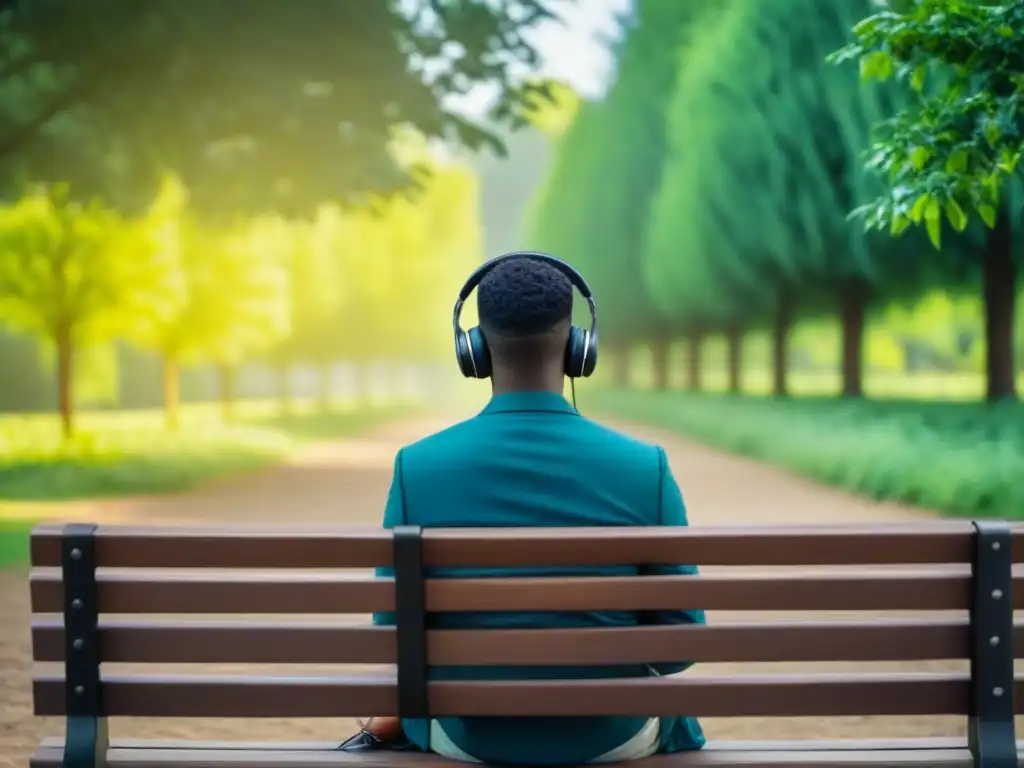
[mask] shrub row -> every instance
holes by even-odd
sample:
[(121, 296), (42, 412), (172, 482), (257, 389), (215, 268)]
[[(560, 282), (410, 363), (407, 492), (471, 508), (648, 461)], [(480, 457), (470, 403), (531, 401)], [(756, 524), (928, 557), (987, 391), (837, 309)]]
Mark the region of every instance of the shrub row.
[(916, 505), (955, 515), (1024, 518), (1024, 406), (1011, 403), (991, 406), (969, 403), (850, 400), (830, 398), (781, 399), (669, 392), (602, 391), (587, 398), (598, 411), (665, 427), (715, 447), (781, 466), (814, 479), (878, 499)]

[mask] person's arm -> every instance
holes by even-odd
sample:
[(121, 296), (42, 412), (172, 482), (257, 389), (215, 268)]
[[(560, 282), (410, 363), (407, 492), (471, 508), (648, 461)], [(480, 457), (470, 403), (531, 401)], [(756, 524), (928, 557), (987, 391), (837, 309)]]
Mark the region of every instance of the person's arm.
[[(681, 492), (673, 475), (663, 448), (657, 447), (660, 475), (658, 524), (664, 526), (688, 526), (687, 515)], [(642, 612), (639, 617), (640, 624), (666, 625), (677, 624), (704, 624), (706, 620), (704, 611), (700, 609)], [(642, 568), (641, 573), (645, 575), (695, 575), (699, 572), (695, 565), (655, 565)], [(693, 662), (664, 662), (650, 665), (660, 675), (669, 675), (678, 673), (690, 667)]]
[[(391, 484), (389, 489), (382, 524), (383, 529), (391, 529), (404, 523), (406, 518), (402, 480), (402, 453), (400, 449), (396, 456)], [(373, 624), (380, 626), (395, 626), (396, 622), (394, 611), (386, 612), (378, 612), (373, 615)], [(377, 578), (394, 578), (394, 569), (390, 567), (379, 567), (374, 571)]]

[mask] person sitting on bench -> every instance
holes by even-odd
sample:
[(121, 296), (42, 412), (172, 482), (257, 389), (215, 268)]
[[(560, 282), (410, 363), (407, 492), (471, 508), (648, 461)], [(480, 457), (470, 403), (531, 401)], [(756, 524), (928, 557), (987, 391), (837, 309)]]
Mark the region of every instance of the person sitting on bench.
[[(439, 527), (686, 526), (688, 518), (681, 495), (662, 448), (645, 444), (586, 419), (563, 396), (564, 379), (590, 375), (597, 355), (596, 313), (587, 284), (569, 265), (545, 254), (526, 252), (506, 255), (486, 263), (467, 280), (455, 308), (456, 348), (463, 374), (491, 380), (493, 396), (481, 414), (398, 451), (382, 524)], [(654, 754), (702, 748), (706, 740), (696, 719), (684, 717), (441, 717), (429, 720), (375, 718), (339, 748), (345, 750), (402, 748), (432, 751), (454, 760), (528, 766), (548, 766), (633, 760)], [(472, 613), (430, 615), (430, 628), (555, 628), (705, 623), (702, 610), (656, 612)], [(434, 667), (430, 679), (459, 680), (532, 679), (593, 679), (676, 674), (690, 665), (682, 662), (594, 667)], [(571, 326), (574, 283), (588, 301), (592, 314), (590, 331)], [(463, 302), (476, 286), (480, 326), (464, 333), (457, 324)], [(636, 575), (636, 566), (544, 569), (568, 575)], [(437, 569), (428, 575), (523, 576), (523, 569)], [(640, 573), (661, 575), (696, 574), (693, 565), (640, 567)], [(394, 625), (393, 613), (374, 615), (375, 624)]]

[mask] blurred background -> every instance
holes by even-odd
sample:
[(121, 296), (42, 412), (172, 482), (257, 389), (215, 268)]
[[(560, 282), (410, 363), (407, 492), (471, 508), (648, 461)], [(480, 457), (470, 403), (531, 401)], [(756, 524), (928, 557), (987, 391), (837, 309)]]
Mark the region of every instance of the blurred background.
[(507, 4), (251, 0), (243, 16), (229, 0), (0, 3), (0, 498), (12, 519), (26, 512), (17, 503), (188, 489), (203, 480), (283, 461), (298, 444), (342, 438), (375, 424), (425, 413), (470, 413), (487, 397), (486, 386), (460, 382), (452, 356), (449, 311), (462, 280), (483, 259), (512, 249), (546, 249), (580, 268), (595, 290), (601, 321), (602, 360), (597, 379), (579, 388), (583, 411), (658, 426), (868, 495), (958, 514), (1024, 513), (1024, 419), (1018, 406), (1024, 323), (1017, 311), (1021, 185), (1011, 178), (994, 228), (975, 220), (934, 233), (867, 230), (850, 212), (884, 193), (886, 179), (866, 166), (878, 126), (913, 103), (914, 92), (901, 82), (866, 83), (855, 62), (829, 63), (827, 56), (851, 41), (853, 25), (881, 7), (872, 0), (523, 0)]
[[(1024, 345), (1019, 267), (1024, 251), (1020, 158), (1024, 134), (1024, 35), (1024, 0), (943, 3), (938, 0), (505, 0), (0, 0), (0, 617), (0, 765), (23, 765), (45, 727), (30, 714), (27, 576), (28, 532), (37, 520), (378, 524), (398, 448), (481, 408), (490, 388), (458, 377), (449, 314), (462, 281), (482, 260), (513, 249), (546, 249), (581, 269), (597, 295), (602, 347), (597, 375), (575, 387), (581, 412), (665, 448), (695, 524), (899, 522), (935, 515), (1024, 517), (1024, 411), (1018, 403)], [(858, 718), (843, 735), (961, 733), (959, 719), (904, 718), (889, 732), (874, 718)], [(830, 735), (819, 720), (800, 728), (734, 720), (708, 730), (716, 738)], [(268, 724), (220, 721), (187, 726), (194, 738), (267, 738)], [(994, 58), (974, 57), (967, 67), (950, 39), (984, 39)], [(922, 107), (922, 99), (947, 96), (953, 129)], [(999, 85), (966, 107), (959, 79)], [(927, 52), (910, 46), (918, 9), (929, 19)], [(860, 20), (885, 10), (909, 13), (886, 26)], [(288, 723), (274, 736), (313, 734)]]

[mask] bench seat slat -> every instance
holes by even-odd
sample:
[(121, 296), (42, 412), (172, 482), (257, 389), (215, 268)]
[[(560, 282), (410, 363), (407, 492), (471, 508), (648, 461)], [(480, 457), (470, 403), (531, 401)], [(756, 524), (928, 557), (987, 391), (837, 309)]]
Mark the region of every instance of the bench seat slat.
[[(422, 539), (425, 566), (512, 566), (611, 565), (626, 563), (693, 563), (699, 565), (773, 566), (778, 565), (879, 565), (971, 562), (974, 530), (968, 521), (946, 521), (912, 526), (705, 527), (695, 528), (624, 527), (620, 528), (460, 529), (426, 530)], [(391, 531), (371, 528), (284, 528), (99, 526), (94, 534), (97, 563), (100, 567), (229, 568), (369, 568), (393, 563)], [(62, 528), (45, 524), (32, 531), (31, 558), (33, 566), (59, 567)], [(1024, 527), (1013, 528), (1013, 561), (1024, 562)], [(573, 541), (569, 563), (565, 541)]]
[[(967, 714), (969, 682), (966, 673), (869, 673), (857, 674), (678, 676), (659, 678), (556, 681), (472, 682), (430, 682), (430, 710), (435, 715), (555, 716), (562, 715), (689, 715), (721, 717)], [(358, 717), (399, 714), (395, 678), (342, 675), (287, 677), (107, 674), (103, 678), (103, 696), (108, 716), (276, 718)], [(33, 681), (36, 715), (65, 715), (64, 679), (62, 674), (37, 674)], [(1018, 678), (1015, 687), (1018, 708), (1024, 703), (1024, 678)]]
[[(967, 659), (969, 654), (969, 624), (966, 619), (945, 618), (815, 622), (767, 622), (735, 624), (556, 629), (429, 630), (427, 636), (428, 662), (437, 666), (639, 664), (687, 660), (695, 662), (892, 661)], [(397, 633), (391, 627), (330, 625), (323, 623), (267, 621), (185, 622), (178, 620), (145, 621), (103, 618), (98, 631), (102, 662), (185, 664), (392, 664), (397, 662)], [(33, 617), (32, 624), (33, 656), (40, 663), (65, 660), (65, 634), (61, 617)], [(1024, 656), (1024, 623), (1016, 624), (1013, 637), (1015, 656)]]
[[(426, 583), (426, 608), (431, 612), (487, 611), (499, 606), (504, 610), (665, 610), (700, 607), (710, 610), (803, 611), (968, 610), (970, 595), (970, 573), (935, 570), (867, 571), (855, 574), (705, 574), (698, 577), (677, 576), (473, 579), (431, 579)], [(162, 572), (140, 571), (98, 573), (97, 598), (100, 612), (124, 614), (320, 614), (365, 613), (394, 610), (394, 581), (353, 574), (298, 572)], [(34, 613), (60, 613), (63, 608), (63, 587), (59, 570), (35, 569), (29, 578)], [(1024, 570), (1014, 573), (1013, 607), (1024, 610)]]
[[(861, 751), (882, 750), (964, 749), (968, 747), (964, 737), (918, 737), (907, 738), (800, 740), (713, 740), (706, 745), (704, 751), (800, 751), (853, 750)], [(297, 751), (324, 751), (333, 749), (339, 741), (224, 741), (165, 739), (143, 739), (122, 738), (111, 740), (114, 747), (125, 749), (172, 749), (186, 746), (190, 749), (221, 749)], [(44, 748), (63, 748), (64, 739), (59, 737), (43, 738), (40, 746)], [(1018, 744), (1024, 751), (1024, 740)]]
[[(865, 741), (865, 748), (834, 749), (809, 742), (796, 749), (753, 742), (748, 747), (741, 742), (723, 748), (712, 743), (699, 752), (655, 756), (644, 760), (642, 765), (654, 768), (756, 768), (763, 765), (778, 768), (843, 768), (866, 765), (908, 767), (970, 768), (971, 760), (967, 747), (950, 747), (937, 738), (935, 746), (929, 746), (924, 739), (918, 748), (876, 749)], [(232, 743), (219, 744), (211, 743), (198, 747), (183, 741), (177, 744), (166, 742), (149, 748), (125, 747), (115, 741), (107, 755), (110, 768), (169, 768), (174, 765), (192, 768), (211, 768), (251, 766), (255, 768), (289, 768), (293, 766), (364, 766), (371, 768), (464, 768), (466, 764), (449, 760), (440, 756), (414, 753), (372, 753), (354, 754), (318, 749), (276, 749), (271, 745), (243, 747)], [(54, 768), (60, 765), (63, 750), (60, 744), (46, 744), (37, 750), (30, 764), (31, 768)]]

